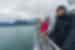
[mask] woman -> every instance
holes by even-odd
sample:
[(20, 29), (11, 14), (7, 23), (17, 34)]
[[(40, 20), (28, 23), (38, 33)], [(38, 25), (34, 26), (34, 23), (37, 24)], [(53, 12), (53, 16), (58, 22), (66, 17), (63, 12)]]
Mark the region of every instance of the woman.
[(46, 21), (42, 21), (40, 20), (41, 27), (40, 28), (40, 34), (45, 37), (47, 38), (48, 37), (48, 33), (47, 30), (48, 32), (49, 22), (49, 17), (48, 17), (44, 20)]

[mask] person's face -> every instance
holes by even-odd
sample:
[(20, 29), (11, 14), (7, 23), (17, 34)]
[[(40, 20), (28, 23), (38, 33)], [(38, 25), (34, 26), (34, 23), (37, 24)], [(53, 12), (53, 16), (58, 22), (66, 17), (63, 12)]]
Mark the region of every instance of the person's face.
[(60, 16), (64, 15), (64, 9), (60, 9), (56, 12), (58, 16)]

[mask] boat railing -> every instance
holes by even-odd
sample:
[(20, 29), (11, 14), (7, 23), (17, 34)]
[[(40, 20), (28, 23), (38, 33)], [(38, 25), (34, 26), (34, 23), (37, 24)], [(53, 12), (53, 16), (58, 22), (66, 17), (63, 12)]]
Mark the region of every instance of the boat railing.
[[(40, 49), (42, 47), (42, 48), (45, 48), (43, 46), (45, 40), (47, 42), (46, 45), (48, 48), (51, 48), (49, 50), (61, 50), (59, 47), (59, 46), (56, 45), (50, 38), (49, 39), (40, 38), (40, 36), (37, 33), (34, 33), (34, 39), (35, 39), (35, 42), (34, 43), (36, 43), (34, 45), (37, 46), (37, 47), (39, 50), (43, 50), (43, 49)], [(40, 39), (44, 39), (44, 41), (41, 40)], [(48, 50), (47, 48), (46, 50)], [(41, 46), (41, 47), (38, 46)], [(42, 44), (41, 43), (42, 43)], [(36, 45), (35, 45), (36, 44)], [(40, 44), (41, 44), (41, 45)], [(48, 45), (48, 46), (47, 45)]]

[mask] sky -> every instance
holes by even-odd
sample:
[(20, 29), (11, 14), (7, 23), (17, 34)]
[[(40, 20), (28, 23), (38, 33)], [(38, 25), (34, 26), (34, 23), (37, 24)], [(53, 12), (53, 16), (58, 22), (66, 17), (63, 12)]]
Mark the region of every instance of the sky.
[[(44, 17), (52, 14), (54, 15), (55, 9), (56, 7), (61, 4), (64, 4), (67, 5), (67, 3), (65, 2), (65, 0), (0, 0), (0, 21), (9, 21), (9, 20), (12, 21), (16, 19), (29, 20), (33, 18), (39, 18), (40, 17), (40, 18), (44, 18)], [(66, 1), (67, 1), (67, 0)]]

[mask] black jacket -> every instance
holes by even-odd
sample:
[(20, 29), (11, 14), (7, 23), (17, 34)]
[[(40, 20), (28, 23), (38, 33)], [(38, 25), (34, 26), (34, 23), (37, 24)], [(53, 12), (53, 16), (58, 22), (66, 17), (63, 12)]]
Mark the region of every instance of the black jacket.
[(70, 16), (72, 17), (72, 25), (71, 30), (69, 35), (65, 41), (64, 45), (63, 46), (64, 50), (75, 50), (75, 14)]
[(52, 31), (52, 35), (51, 33), (50, 38), (52, 38), (55, 43), (61, 47), (62, 47), (62, 46), (64, 42), (64, 41), (68, 35), (69, 33), (69, 31), (71, 27), (71, 17), (67, 15), (63, 15), (65, 16), (57, 16), (57, 18), (55, 26), (54, 31)]

